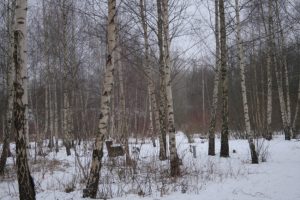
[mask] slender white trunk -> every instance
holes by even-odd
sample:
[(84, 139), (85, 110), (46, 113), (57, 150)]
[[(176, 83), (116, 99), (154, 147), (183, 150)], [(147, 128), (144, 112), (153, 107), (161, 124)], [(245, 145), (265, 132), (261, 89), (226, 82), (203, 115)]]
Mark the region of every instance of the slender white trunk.
[(171, 83), (171, 69), (170, 48), (169, 23), (169, 10), (168, 12), (169, 6), (169, 1), (167, 0), (162, 0), (163, 16), (163, 24), (164, 40), (163, 44), (164, 44), (165, 59), (164, 57), (165, 63), (165, 80), (167, 99), (168, 122), (169, 144), (171, 171), (171, 176), (176, 176), (180, 175), (179, 159), (177, 153), (175, 133), (175, 122), (174, 118), (173, 101)]
[(123, 75), (123, 67), (121, 57), (121, 53), (120, 34), (118, 33), (116, 37), (117, 44), (116, 49), (116, 53), (115, 51), (116, 57), (116, 67), (118, 72), (119, 86), (119, 95), (120, 99), (119, 106), (120, 104), (119, 112), (118, 117), (119, 115), (118, 130), (118, 134), (124, 135), (126, 139), (128, 137), (125, 132), (125, 129), (124, 129), (126, 121), (125, 114), (126, 107), (125, 100), (124, 82)]
[(26, 26), (27, 12), (27, 0), (16, 0), (16, 24), (14, 32), (14, 51), (13, 55), (15, 68), (15, 72), (16, 78), (14, 84), (15, 93), (14, 104), (14, 121), (16, 136), (16, 155), (17, 171), (19, 190), (19, 196), (21, 200), (34, 200), (35, 196), (34, 183), (32, 177), (31, 177), (27, 159), (27, 153), (26, 148), (27, 144), (26, 137), (28, 130), (27, 117), (28, 111), (26, 111), (26, 107), (28, 107), (27, 86), (27, 47), (26, 42), (27, 30)]
[(218, 101), (219, 86), (220, 68), (220, 46), (219, 27), (219, 10), (218, 8), (219, 0), (215, 0), (215, 31), (216, 47), (215, 66), (214, 89), (213, 87), (213, 99), (211, 111), (211, 117), (209, 131), (209, 140), (208, 151), (208, 155), (215, 155), (215, 132), (216, 120), (216, 116)]
[(50, 129), (50, 134), (48, 147), (51, 149), (53, 148), (53, 141), (54, 125), (54, 116), (52, 100), (53, 98), (51, 88), (51, 83), (50, 81), (49, 88), (49, 115), (50, 119), (49, 123)]
[(284, 35), (280, 17), (279, 14), (280, 16), (278, 5), (278, 0), (275, 0), (275, 11), (277, 18), (277, 22), (279, 30), (279, 41), (280, 57), (281, 59), (279, 60), (280, 65), (283, 67), (284, 75), (284, 84), (282, 84), (283, 96), (284, 94), (284, 86), (285, 88), (286, 94), (285, 109), (286, 127), (284, 127), (285, 135), (287, 140), (289, 140), (290, 139), (292, 134), (291, 123), (291, 106), (289, 88), (289, 84), (288, 67), (286, 55), (285, 50), (286, 52), (286, 47)]
[[(151, 121), (150, 122), (150, 130), (153, 135), (154, 131), (153, 133), (154, 127), (156, 131), (154, 135), (159, 135), (160, 126), (159, 117), (159, 112), (155, 95), (155, 87), (154, 83), (151, 69), (149, 63), (149, 46), (147, 21), (146, 8), (146, 1), (144, 0), (140, 0), (140, 7), (141, 21), (143, 29), (144, 42), (145, 54), (145, 70), (147, 78), (149, 102), (149, 116)], [(160, 141), (162, 141), (161, 138)]]
[(245, 126), (246, 130), (246, 134), (248, 138), (249, 145), (251, 153), (252, 163), (258, 163), (258, 157), (255, 149), (254, 138), (253, 131), (252, 133), (251, 127), (249, 114), (249, 110), (247, 96), (245, 72), (245, 59), (241, 36), (241, 30), (239, 9), (239, 0), (235, 0), (236, 8), (235, 7), (236, 13), (236, 20), (237, 20), (236, 24), (237, 36), (238, 55), (239, 67), (240, 67), (241, 85), (242, 99), (243, 103), (244, 117)]
[(103, 89), (101, 99), (101, 110), (98, 128), (93, 153), (91, 167), (86, 187), (83, 192), (83, 197), (87, 197), (96, 198), (97, 193), (100, 174), (102, 155), (103, 157), (103, 145), (104, 139), (107, 134), (108, 129), (109, 111), (110, 113), (109, 105), (110, 107), (112, 89), (114, 84), (114, 75), (113, 73), (114, 69), (115, 53), (114, 53), (116, 45), (116, 27), (115, 23), (116, 7), (116, 0), (108, 0), (108, 26), (107, 31), (108, 41), (108, 53), (106, 63), (106, 69), (105, 73)]
[(56, 153), (59, 152), (58, 141), (58, 115), (59, 117), (58, 107), (57, 100), (58, 102), (57, 93), (57, 85), (55, 80), (54, 87), (54, 126), (55, 142), (55, 149)]
[(63, 32), (63, 61), (63, 113), (63, 126), (64, 140), (64, 144), (66, 148), (66, 152), (68, 156), (71, 155), (71, 150), (70, 152), (71, 146), (71, 117), (71, 111), (69, 95), (70, 87), (70, 78), (69, 69), (70, 69), (68, 60), (68, 56), (67, 29), (67, 15), (66, 4), (66, 0), (63, 0), (62, 10)]
[(162, 0), (157, 0), (157, 9), (158, 21), (157, 19), (158, 32), (157, 37), (158, 35), (159, 56), (159, 63), (160, 83), (160, 101), (159, 110), (160, 132), (159, 136), (160, 146), (160, 151), (159, 156), (160, 160), (164, 160), (167, 158), (166, 153), (166, 91), (165, 70), (165, 60), (163, 44), (163, 23), (162, 4)]

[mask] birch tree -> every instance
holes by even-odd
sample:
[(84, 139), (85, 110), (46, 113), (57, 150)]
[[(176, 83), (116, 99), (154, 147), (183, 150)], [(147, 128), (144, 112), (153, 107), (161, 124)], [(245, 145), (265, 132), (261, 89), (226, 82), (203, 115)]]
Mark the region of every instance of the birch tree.
[[(278, 38), (279, 50), (280, 58), (278, 64), (282, 65), (283, 71), (284, 83), (281, 84), (283, 85), (278, 88), (280, 91), (282, 86), (283, 93), (285, 87), (285, 99), (284, 96), (283, 96), (285, 106), (281, 105), (281, 109), (285, 107), (285, 111), (283, 112), (285, 116), (286, 124), (284, 127), (285, 137), (286, 141), (291, 139), (292, 132), (291, 125), (291, 104), (290, 99), (289, 84), (288, 67), (286, 55), (286, 44), (282, 26), (280, 16), (278, 4), (278, 0), (275, 0), (275, 14), (277, 18), (277, 24), (279, 31), (279, 40)], [(281, 95), (281, 92), (279, 91), (279, 95)], [(283, 97), (279, 97), (280, 99)], [(280, 80), (279, 83), (277, 84), (280, 84)]]
[[(147, 23), (146, 6), (146, 1), (144, 0), (140, 0), (140, 7), (141, 23), (143, 28), (144, 48), (145, 59), (144, 64), (147, 80), (147, 85), (149, 100), (150, 126), (153, 131), (153, 127), (155, 127), (156, 134), (154, 135), (158, 135), (160, 139), (158, 140), (161, 142), (160, 147), (160, 152), (164, 152), (162, 138), (160, 134), (159, 135), (160, 125), (159, 116), (159, 112), (155, 95), (155, 87), (154, 83), (151, 69), (149, 63), (149, 40)], [(155, 124), (155, 126), (151, 125), (153, 124), (152, 120), (152, 116), (153, 116)]]
[(167, 101), (167, 105), (168, 123), (169, 143), (170, 159), (171, 177), (175, 177), (180, 175), (180, 170), (179, 159), (177, 153), (176, 145), (175, 128), (174, 111), (173, 104), (173, 100), (171, 84), (171, 69), (170, 48), (169, 23), (169, 0), (162, 0), (163, 16), (163, 32), (164, 38), (163, 42), (165, 55), (164, 61), (165, 59), (165, 78), (166, 93)]
[(165, 75), (166, 77), (165, 70), (165, 65), (163, 43), (163, 23), (162, 4), (162, 0), (157, 0), (157, 14), (158, 18), (157, 21), (158, 32), (157, 32), (159, 51), (159, 64), (160, 84), (160, 102), (159, 111), (160, 131), (160, 151), (159, 156), (160, 160), (164, 160), (167, 158), (166, 153), (166, 147), (167, 149), (166, 142), (166, 114), (165, 116), (166, 108), (166, 86)]
[(8, 44), (9, 52), (8, 50), (9, 56), (7, 60), (7, 92), (8, 96), (7, 101), (7, 111), (6, 113), (5, 132), (3, 144), (2, 151), (0, 159), (0, 174), (3, 174), (6, 163), (8, 157), (10, 152), (9, 141), (12, 129), (13, 121), (13, 109), (14, 93), (14, 89), (13, 85), (15, 77), (15, 71), (13, 59), (13, 50), (14, 46), (13, 30), (14, 26), (15, 10), (15, 5), (16, 1), (13, 1), (7, 5), (8, 9), (7, 14), (7, 25), (9, 42)]
[(218, 8), (219, 4), (219, 0), (215, 0), (215, 35), (216, 43), (215, 70), (214, 85), (213, 92), (213, 99), (211, 111), (211, 117), (209, 131), (209, 138), (208, 151), (208, 155), (214, 156), (215, 154), (215, 132), (216, 120), (216, 116), (218, 101), (219, 84), (220, 70), (220, 46), (219, 27), (219, 10)]
[(226, 36), (226, 32), (225, 13), (224, 0), (219, 0), (219, 4), (220, 24), (220, 46), (221, 66), (220, 70), (221, 76), (222, 98), (222, 119), (221, 140), (221, 145), (220, 156), (223, 157), (229, 157), (229, 151), (228, 134), (229, 136), (228, 129), (228, 85), (227, 64), (227, 53)]
[(35, 192), (33, 178), (31, 177), (27, 159), (26, 142), (26, 131), (28, 131), (26, 125), (26, 105), (28, 101), (26, 101), (27, 87), (26, 82), (28, 78), (26, 73), (27, 63), (27, 52), (26, 35), (27, 27), (26, 29), (27, 9), (27, 0), (16, 0), (16, 23), (14, 33), (14, 50), (13, 57), (14, 61), (15, 71), (16, 78), (14, 84), (15, 95), (14, 102), (14, 125), (16, 132), (16, 155), (17, 171), (19, 190), (19, 196), (21, 200), (35, 200)]
[(239, 11), (240, 9), (239, 4), (239, 0), (235, 0), (235, 2), (236, 8), (235, 6), (236, 14), (236, 24), (237, 38), (238, 56), (238, 60), (240, 69), (241, 85), (241, 89), (243, 105), (244, 115), (244, 121), (246, 129), (246, 133), (248, 140), (249, 145), (251, 154), (252, 163), (258, 163), (258, 157), (255, 149), (254, 138), (254, 134), (251, 128), (248, 103), (246, 86), (245, 73), (245, 59), (243, 46), (241, 36), (240, 14)]
[(116, 0), (108, 0), (108, 18), (107, 37), (108, 50), (106, 64), (106, 68), (103, 89), (101, 97), (101, 107), (98, 128), (93, 151), (90, 173), (88, 178), (86, 187), (83, 191), (83, 197), (87, 197), (96, 198), (97, 193), (101, 167), (101, 162), (103, 155), (103, 145), (104, 139), (107, 134), (110, 111), (110, 107), (112, 90), (114, 83), (114, 72), (113, 74), (114, 68), (115, 55), (116, 39), (116, 27), (115, 23), (116, 9)]
[(269, 0), (268, 3), (268, 32), (266, 28), (266, 33), (270, 34), (267, 40), (268, 44), (267, 51), (267, 138), (268, 140), (272, 139), (272, 132), (271, 128), (272, 118), (272, 79), (271, 71), (272, 55), (272, 42), (271, 38), (272, 20), (273, 22), (272, 15), (272, 0)]
[(66, 148), (66, 152), (68, 156), (72, 154), (70, 150), (72, 145), (71, 140), (71, 127), (72, 123), (71, 118), (71, 109), (69, 95), (70, 83), (69, 76), (70, 76), (69, 72), (68, 57), (67, 58), (68, 53), (67, 34), (67, 1), (69, 0), (63, 0), (62, 9), (62, 24), (63, 22), (62, 28), (62, 32), (63, 52), (63, 124), (64, 140), (64, 144)]

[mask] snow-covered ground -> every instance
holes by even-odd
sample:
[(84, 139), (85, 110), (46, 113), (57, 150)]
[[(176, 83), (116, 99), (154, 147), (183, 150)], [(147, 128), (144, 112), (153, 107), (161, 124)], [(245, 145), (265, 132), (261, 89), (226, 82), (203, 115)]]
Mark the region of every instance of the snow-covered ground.
[[(213, 157), (207, 156), (207, 143), (206, 139), (195, 138), (195, 143), (189, 144), (183, 133), (178, 133), (176, 138), (177, 142), (178, 152), (183, 161), (181, 178), (171, 179), (168, 174), (168, 161), (158, 161), (158, 146), (154, 149), (150, 140), (138, 141), (132, 140), (131, 150), (133, 146), (138, 147), (140, 151), (131, 154), (138, 161), (130, 167), (125, 167), (124, 157), (108, 159), (105, 151), (103, 160), (104, 162), (99, 185), (99, 198), (103, 198), (119, 200), (136, 200), (140, 199), (147, 200), (175, 200), (179, 199), (190, 200), (198, 199), (219, 200), (263, 200), (267, 199), (278, 200), (300, 200), (300, 140), (285, 141), (283, 136), (278, 136), (270, 142), (264, 141), (259, 141), (266, 162), (262, 162), (257, 165), (250, 164), (247, 140), (230, 140), (230, 158), (219, 158), (218, 153), (220, 141), (216, 140), (217, 155)], [(34, 149), (31, 150), (30, 166), (34, 178), (37, 194), (37, 199), (81, 199), (83, 189), (85, 185), (86, 177), (89, 167), (91, 155), (91, 143), (87, 144), (83, 143), (76, 151), (78, 155), (76, 159), (73, 151), (71, 156), (67, 157), (63, 146), (59, 153), (47, 152), (34, 163)], [(18, 199), (18, 189), (15, 171), (15, 158), (9, 158), (6, 176), (0, 178), (0, 199)], [(190, 145), (196, 145), (196, 159), (192, 155)]]

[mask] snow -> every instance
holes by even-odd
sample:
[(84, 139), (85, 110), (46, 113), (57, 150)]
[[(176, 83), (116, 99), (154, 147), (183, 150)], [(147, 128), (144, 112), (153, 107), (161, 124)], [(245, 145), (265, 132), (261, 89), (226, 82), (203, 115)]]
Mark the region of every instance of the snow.
[[(118, 200), (182, 200), (206, 199), (217, 200), (265, 200), (269, 199), (276, 200), (300, 200), (300, 175), (299, 171), (300, 161), (300, 140), (285, 141), (282, 135), (277, 136), (270, 142), (260, 140), (258, 144), (262, 146), (261, 151), (265, 153), (266, 161), (256, 165), (250, 163), (249, 147), (246, 140), (230, 140), (230, 158), (220, 158), (218, 154), (220, 139), (216, 140), (217, 155), (213, 157), (207, 155), (207, 139), (194, 138), (194, 143), (189, 144), (185, 135), (179, 131), (176, 137), (178, 152), (183, 162), (182, 170), (183, 176), (175, 180), (168, 177), (168, 161), (158, 161), (158, 147), (153, 148), (150, 139), (142, 140), (130, 139), (131, 150), (133, 146), (140, 148), (140, 152), (136, 152), (132, 155), (137, 161), (137, 167), (128, 169), (124, 167), (124, 157), (113, 159), (107, 158), (107, 153), (105, 148), (103, 162), (104, 162), (99, 185), (99, 197)], [(37, 194), (37, 199), (81, 199), (86, 180), (76, 158), (73, 151), (71, 156), (67, 157), (63, 146), (59, 153), (48, 152), (44, 157), (38, 157), (38, 162), (33, 164), (33, 150), (31, 150), (30, 166), (35, 182)], [(18, 199), (18, 189), (15, 171), (14, 158), (9, 158), (6, 176), (0, 178), (0, 199), (6, 200), (11, 199)], [(81, 163), (84, 167), (85, 173), (88, 172), (90, 162), (92, 141), (76, 149)], [(195, 145), (197, 157), (193, 159), (193, 155), (190, 151), (190, 145)], [(15, 150), (15, 145), (11, 143), (11, 149)], [(69, 194), (65, 191), (70, 188)], [(237, 152), (232, 153), (233, 149)]]

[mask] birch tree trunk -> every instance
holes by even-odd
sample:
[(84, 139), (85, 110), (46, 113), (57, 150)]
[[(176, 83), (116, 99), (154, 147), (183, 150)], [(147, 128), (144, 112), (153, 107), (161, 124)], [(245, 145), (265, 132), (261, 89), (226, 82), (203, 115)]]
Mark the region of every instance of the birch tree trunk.
[(258, 162), (258, 156), (255, 149), (254, 139), (254, 135), (252, 130), (251, 129), (250, 119), (249, 114), (249, 110), (247, 96), (246, 82), (245, 75), (245, 60), (244, 51), (241, 38), (241, 30), (239, 9), (239, 0), (235, 0), (236, 8), (235, 7), (236, 13), (236, 20), (237, 20), (236, 24), (237, 36), (238, 56), (239, 65), (240, 69), (242, 97), (244, 114), (244, 119), (246, 130), (246, 134), (247, 136), (250, 149), (252, 162), (253, 164), (257, 164)]
[(229, 151), (228, 134), (229, 136), (228, 129), (228, 85), (227, 64), (227, 55), (226, 34), (226, 30), (225, 15), (224, 0), (219, 0), (219, 4), (220, 24), (220, 45), (221, 53), (220, 51), (221, 57), (221, 75), (222, 97), (222, 120), (221, 141), (221, 145), (220, 156), (223, 157), (229, 157)]
[[(156, 133), (155, 135), (160, 135), (159, 133), (160, 127), (159, 116), (159, 112), (156, 100), (155, 93), (155, 86), (152, 78), (152, 74), (151, 69), (149, 65), (149, 49), (148, 30), (146, 20), (147, 20), (146, 13), (146, 4), (145, 0), (140, 0), (140, 9), (141, 21), (143, 29), (144, 42), (145, 54), (145, 70), (147, 78), (147, 83), (149, 99), (149, 111), (151, 123), (152, 131), (155, 127)], [(155, 119), (152, 121), (153, 117)], [(162, 141), (162, 138), (159, 140)], [(160, 150), (163, 151), (163, 149)]]
[(272, 119), (272, 85), (271, 65), (271, 51), (270, 47), (268, 47), (267, 64), (267, 137), (265, 137), (269, 140), (273, 139), (272, 138), (272, 131), (271, 127)]
[[(294, 131), (292, 132), (296, 131), (296, 123), (299, 116), (300, 99), (300, 75), (299, 77), (298, 92), (297, 103), (295, 111), (295, 115), (294, 116), (292, 127)], [(296, 136), (295, 132), (293, 135), (293, 138), (297, 137)]]
[[(271, 43), (271, 49), (273, 50), (272, 57), (274, 64), (275, 68), (275, 72), (277, 84), (278, 93), (279, 97), (280, 108), (280, 112), (283, 125), (283, 127), (285, 135), (285, 139), (290, 139), (287, 114), (286, 104), (284, 98), (283, 84), (282, 81), (280, 66), (278, 60), (278, 52), (275, 51), (276, 44), (275, 39), (276, 41), (275, 35), (275, 31), (274, 26), (273, 19), (269, 21), (269, 26), (270, 28), (269, 32), (271, 40), (270, 45)], [(269, 10), (273, 5), (273, 1), (270, 1), (269, 4)], [(277, 12), (278, 11), (274, 12), (277, 13)]]
[[(278, 5), (278, 0), (275, 0), (275, 11), (277, 18), (277, 22), (279, 30), (279, 41), (280, 57), (281, 59), (279, 60), (284, 72), (284, 80), (285, 80), (284, 84), (286, 92), (286, 97), (285, 106), (286, 110), (285, 113), (286, 123), (286, 127), (284, 127), (285, 137), (286, 140), (290, 140), (291, 138), (292, 133), (291, 124), (291, 105), (290, 101), (289, 84), (288, 68), (286, 54), (285, 52), (286, 48), (285, 40), (283, 31), (281, 23), (280, 15)], [(282, 88), (284, 88), (283, 84), (282, 83)], [(284, 91), (284, 89), (283, 89), (283, 93)]]
[(103, 155), (103, 144), (105, 135), (107, 135), (110, 110), (109, 107), (110, 106), (112, 89), (114, 84), (114, 73), (113, 75), (114, 67), (115, 55), (116, 39), (116, 27), (115, 23), (116, 7), (116, 0), (108, 0), (108, 26), (107, 30), (108, 42), (108, 52), (106, 64), (106, 68), (103, 89), (101, 97), (101, 111), (99, 119), (99, 123), (92, 158), (91, 167), (86, 187), (83, 191), (83, 197), (96, 198), (98, 187), (101, 166), (101, 162)]
[(267, 137), (265, 137), (269, 140), (273, 139), (272, 138), (272, 132), (271, 128), (272, 118), (272, 80), (271, 68), (271, 64), (274, 63), (272, 57), (273, 59), (272, 46), (272, 38), (271, 38), (273, 18), (272, 15), (273, 11), (272, 10), (272, 0), (269, 0), (268, 3), (268, 28), (269, 29), (265, 28), (269, 36), (267, 40), (268, 44), (267, 63)]
[(50, 81), (49, 88), (49, 115), (50, 119), (49, 123), (50, 127), (50, 135), (49, 139), (48, 148), (52, 149), (51, 150), (51, 152), (54, 145), (53, 141), (54, 125), (54, 120), (53, 103), (52, 98), (53, 100), (51, 88), (51, 83)]
[(286, 109), (286, 105), (284, 99), (283, 85), (279, 67), (281, 67), (278, 64), (277, 58), (274, 59), (276, 59), (275, 66), (275, 72), (277, 83), (278, 93), (279, 97), (280, 109), (283, 126), (284, 131), (286, 140), (290, 140), (289, 130), (288, 126), (288, 122)]
[(4, 169), (6, 164), (7, 158), (10, 154), (10, 150), (9, 141), (12, 129), (13, 121), (13, 109), (14, 93), (14, 89), (13, 85), (15, 78), (15, 70), (13, 56), (14, 45), (13, 30), (14, 26), (15, 10), (15, 1), (12, 1), (12, 3), (8, 3), (7, 7), (8, 9), (7, 17), (8, 21), (7, 20), (7, 25), (9, 37), (9, 55), (7, 63), (7, 92), (8, 96), (7, 103), (7, 109), (5, 126), (4, 133), (4, 138), (1, 156), (0, 159), (0, 175), (4, 173)]
[[(124, 130), (125, 116), (125, 111), (126, 107), (125, 100), (124, 83), (123, 74), (123, 67), (121, 59), (121, 49), (119, 35), (118, 33), (116, 36), (117, 45), (116, 48), (116, 67), (118, 72), (119, 86), (119, 98), (120, 104), (119, 115), (118, 130), (118, 134), (125, 134)], [(127, 137), (127, 135), (124, 136)]]
[(45, 78), (46, 82), (45, 89), (45, 109), (44, 107), (45, 113), (45, 122), (44, 120), (45, 125), (44, 129), (43, 136), (40, 134), (39, 133), (38, 144), (38, 155), (40, 155), (41, 156), (43, 152), (43, 143), (45, 136), (47, 136), (49, 132), (49, 112), (48, 114), (49, 109), (48, 105), (50, 104), (48, 103), (49, 97), (49, 92), (48, 87), (47, 78)]
[(19, 196), (21, 200), (35, 200), (35, 192), (33, 178), (31, 177), (27, 159), (26, 142), (26, 133), (27, 129), (26, 124), (26, 105), (28, 101), (26, 103), (26, 97), (27, 91), (26, 82), (28, 78), (26, 73), (27, 63), (26, 35), (27, 29), (26, 30), (27, 7), (27, 0), (16, 0), (16, 23), (14, 33), (14, 52), (13, 54), (16, 78), (14, 84), (15, 95), (14, 102), (14, 123), (16, 134), (16, 155), (17, 171), (19, 191)]
[(220, 46), (219, 27), (219, 10), (218, 8), (219, 0), (215, 0), (215, 29), (216, 49), (216, 55), (215, 66), (216, 70), (214, 79), (213, 98), (212, 106), (211, 111), (211, 117), (209, 131), (209, 138), (208, 151), (208, 155), (214, 156), (215, 154), (215, 132), (216, 120), (216, 116), (218, 101), (219, 86), (220, 68)]
[[(116, 50), (114, 53), (116, 54), (115, 58), (116, 66), (118, 73), (119, 85), (120, 105), (119, 114), (118, 133), (124, 136), (125, 140), (126, 164), (130, 166), (132, 162), (129, 154), (128, 133), (126, 129), (125, 131), (126, 115), (126, 106), (125, 97), (124, 84), (123, 71), (123, 67), (121, 57), (121, 50), (120, 35), (118, 32), (116, 35), (116, 41), (117, 45), (116, 46)], [(135, 120), (135, 127), (138, 126), (136, 125), (137, 121)], [(115, 17), (115, 21), (117, 21), (117, 17)], [(138, 130), (136, 129), (135, 129), (136, 131)], [(136, 115), (135, 118), (136, 119)]]
[(169, 16), (168, 5), (169, 1), (167, 0), (162, 0), (163, 16), (163, 24), (164, 40), (163, 45), (164, 43), (165, 61), (165, 82), (166, 88), (168, 119), (168, 123), (169, 143), (170, 159), (171, 177), (175, 177), (180, 175), (180, 168), (179, 159), (177, 153), (175, 131), (175, 122), (174, 118), (173, 101), (171, 83), (171, 70), (170, 49), (169, 24)]
[(57, 154), (59, 152), (58, 139), (58, 115), (59, 117), (58, 106), (57, 102), (59, 99), (57, 97), (57, 85), (55, 80), (54, 87), (54, 125), (55, 141), (55, 150)]
[(161, 0), (157, 0), (157, 12), (158, 20), (157, 24), (158, 28), (158, 35), (157, 33), (158, 38), (159, 52), (159, 63), (160, 83), (160, 102), (159, 111), (160, 131), (160, 138), (159, 136), (160, 144), (160, 151), (159, 156), (160, 160), (165, 160), (167, 159), (166, 152), (166, 114), (165, 116), (166, 108), (166, 91), (165, 70), (164, 52), (163, 45), (163, 21), (162, 8), (162, 4)]
[(63, 26), (63, 55), (63, 106), (63, 123), (64, 143), (66, 150), (67, 156), (71, 155), (71, 151), (70, 150), (72, 145), (71, 138), (71, 122), (72, 124), (71, 117), (71, 111), (69, 95), (70, 80), (69, 79), (68, 72), (69, 68), (67, 59), (67, 47), (68, 49), (67, 40), (67, 21), (66, 0), (63, 0), (62, 14)]

